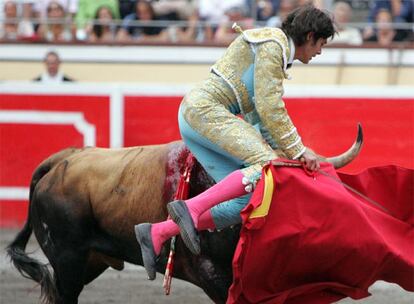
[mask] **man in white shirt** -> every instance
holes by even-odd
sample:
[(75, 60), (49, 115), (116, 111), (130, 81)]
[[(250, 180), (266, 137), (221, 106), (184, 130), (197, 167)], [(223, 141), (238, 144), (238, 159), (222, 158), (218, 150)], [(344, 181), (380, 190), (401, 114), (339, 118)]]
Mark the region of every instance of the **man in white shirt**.
[(36, 78), (35, 77), (34, 81), (38, 81), (43, 83), (52, 84), (58, 84), (64, 82), (69, 82), (74, 80), (66, 76), (61, 72), (59, 71), (59, 67), (61, 62), (58, 54), (54, 51), (49, 51), (46, 55), (44, 61), (46, 67), (46, 71)]

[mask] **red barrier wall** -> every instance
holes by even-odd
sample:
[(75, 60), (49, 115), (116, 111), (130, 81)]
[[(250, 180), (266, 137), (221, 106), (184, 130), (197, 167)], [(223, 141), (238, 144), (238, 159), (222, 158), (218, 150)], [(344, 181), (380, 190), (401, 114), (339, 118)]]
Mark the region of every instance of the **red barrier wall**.
[[(109, 147), (109, 96), (74, 96), (48, 95), (0, 94), (0, 113), (10, 113), (11, 119), (0, 121), (0, 187), (11, 194), (17, 191), (16, 187), (25, 188), (29, 187), (32, 172), (40, 162), (53, 153), (68, 147), (84, 147), (86, 134), (82, 134), (82, 123), (89, 124), (95, 129), (91, 143), (103, 147)], [(20, 226), (26, 218), (27, 210), (27, 200), (17, 193), (12, 200), (0, 196), (0, 227), (9, 227)]]
[[(126, 95), (123, 99), (123, 121), (118, 122), (111, 117), (111, 99), (110, 94), (99, 96), (86, 95), (36, 94), (0, 94), (0, 195), (0, 227), (20, 226), (25, 221), (27, 210), (27, 200), (25, 199), (33, 170), (44, 158), (57, 151), (69, 146), (81, 147), (89, 142), (101, 147), (110, 147), (110, 125), (119, 123), (123, 124), (123, 138), (124, 146), (155, 144), (164, 143), (180, 138), (177, 121), (177, 111), (182, 96), (146, 96)], [(358, 159), (342, 171), (355, 172), (374, 165), (393, 164), (414, 168), (414, 131), (413, 127), (414, 109), (414, 98), (399, 98), (310, 98), (285, 98), (288, 110), (305, 143), (321, 154), (328, 156), (340, 153), (349, 148), (355, 139), (357, 122), (361, 122), (364, 132), (364, 147)], [(16, 111), (24, 116), (23, 120), (17, 117), (15, 122), (6, 117), (1, 119), (3, 113), (14, 115), (9, 111)]]
[(150, 96), (152, 97), (143, 96), (139, 97), (135, 96), (126, 96), (125, 98), (124, 139), (124, 146), (147, 145), (165, 143), (175, 140), (179, 140), (180, 136), (177, 118), (179, 105), (183, 97), (169, 96), (171, 97), (159, 96)]

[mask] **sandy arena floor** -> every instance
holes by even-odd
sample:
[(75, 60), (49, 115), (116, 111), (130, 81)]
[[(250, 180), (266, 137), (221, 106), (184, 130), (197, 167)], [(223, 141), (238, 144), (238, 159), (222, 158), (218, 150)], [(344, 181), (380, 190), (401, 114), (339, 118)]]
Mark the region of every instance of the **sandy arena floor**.
[[(154, 304), (169, 303), (190, 304), (212, 303), (200, 288), (178, 279), (173, 279), (171, 296), (165, 296), (162, 287), (162, 275), (158, 274), (157, 281), (147, 281), (143, 267), (128, 264), (123, 271), (108, 270), (84, 289), (79, 299), (79, 303), (86, 304), (103, 304), (118, 303), (122, 304), (137, 303)], [(39, 303), (40, 290), (34, 282), (24, 278), (13, 268), (6, 257), (4, 249), (16, 234), (18, 230), (0, 230), (0, 304), (28, 304)], [(371, 287), (370, 291), (374, 296), (358, 301), (347, 299), (340, 301), (341, 304), (351, 303), (372, 304), (409, 304), (414, 303), (414, 293), (409, 293), (403, 290), (398, 286), (383, 282), (379, 282)], [(37, 259), (46, 262), (44, 257), (35, 240), (32, 238), (26, 251), (32, 252)]]

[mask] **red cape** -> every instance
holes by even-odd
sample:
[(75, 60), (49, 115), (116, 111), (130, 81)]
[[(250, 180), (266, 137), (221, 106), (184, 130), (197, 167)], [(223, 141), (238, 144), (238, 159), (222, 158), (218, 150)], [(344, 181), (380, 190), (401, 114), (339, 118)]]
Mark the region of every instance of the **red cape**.
[[(368, 287), (378, 280), (382, 280), (395, 283), (407, 290), (414, 291), (414, 171), (396, 166), (375, 167), (356, 175), (338, 174), (331, 165), (324, 163), (320, 168), (332, 177), (317, 174), (315, 179), (300, 168), (267, 166), (248, 206), (242, 211), (243, 225), (240, 238), (233, 260), (233, 283), (229, 291), (228, 303), (301, 303), (331, 303), (347, 297), (358, 299), (369, 296)], [(262, 204), (265, 194), (265, 171), (272, 174), (274, 190), (270, 196), (270, 204), (267, 215), (252, 217), (252, 211)], [(348, 190), (335, 179), (339, 179), (383, 206), (386, 210), (381, 208)]]

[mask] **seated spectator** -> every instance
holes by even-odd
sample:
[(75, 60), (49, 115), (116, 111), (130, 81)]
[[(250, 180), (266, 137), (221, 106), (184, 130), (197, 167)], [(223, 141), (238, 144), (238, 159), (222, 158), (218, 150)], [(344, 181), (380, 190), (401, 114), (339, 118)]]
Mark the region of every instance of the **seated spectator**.
[(6, 1), (3, 6), (4, 12), (4, 18), (0, 24), (0, 40), (15, 40), (24, 38), (33, 37), (34, 33), (34, 27), (29, 18), (24, 18), (19, 20), (17, 12), (17, 3), (14, 1)]
[(86, 34), (87, 27), (90, 23), (95, 18), (97, 11), (100, 7), (105, 6), (109, 8), (113, 14), (113, 20), (120, 20), (119, 4), (117, 0), (78, 0), (78, 11), (75, 17), (75, 21), (77, 29), (76, 36), (78, 40), (87, 40), (87, 32)]
[(227, 19), (220, 24), (216, 32), (214, 37), (214, 41), (221, 44), (228, 44), (236, 38), (239, 34), (235, 32), (232, 28), (232, 26), (235, 22), (244, 29), (248, 29), (253, 28), (253, 24), (254, 20), (246, 16), (245, 10), (243, 6), (235, 6), (227, 9), (225, 13)]
[(155, 14), (162, 20), (185, 20), (192, 14), (193, 6), (189, 2), (193, 1), (183, 0), (158, 0), (156, 1), (152, 1), (152, 5), (154, 9)]
[(332, 10), (333, 4), (333, 3), (337, 1), (333, 0), (301, 0), (302, 3), (300, 4), (307, 4), (303, 2), (306, 2), (311, 3), (317, 7), (317, 8), (321, 9)]
[(273, 27), (281, 27), (282, 22), (283, 22), (288, 14), (295, 9), (299, 7), (300, 3), (300, 0), (281, 0), (279, 9), (278, 14), (272, 17), (267, 21), (266, 26)]
[[(118, 32), (117, 38), (119, 42), (144, 41), (149, 42), (147, 41), (157, 42), (168, 41), (168, 35), (164, 27), (152, 24), (151, 23), (155, 21), (159, 21), (159, 19), (155, 14), (154, 10), (151, 3), (143, 0), (137, 0), (135, 8), (135, 12), (125, 17), (123, 21), (121, 29)], [(140, 24), (136, 24), (138, 21)]]
[(63, 7), (59, 3), (55, 1), (51, 1), (47, 8), (47, 16), (46, 21), (39, 26), (37, 34), (40, 38), (52, 43), (61, 42), (68, 42), (73, 40), (75, 29), (72, 22), (71, 17), (67, 18), (66, 13)]
[(186, 18), (188, 22), (187, 26), (183, 27), (175, 25), (174, 24), (168, 27), (167, 30), (169, 41), (175, 43), (179, 42), (183, 43), (200, 42), (209, 42), (213, 40), (213, 33), (211, 28), (212, 27), (200, 24), (198, 10), (194, 8), (192, 14), (187, 18)]
[(50, 3), (53, 2), (58, 2), (63, 8), (65, 12), (66, 12), (73, 18), (77, 12), (78, 8), (78, 0), (38, 0), (34, 2), (33, 10), (36, 18), (45, 19), (47, 16), (47, 9)]
[(120, 18), (123, 19), (134, 11), (136, 0), (120, 0), (118, 1), (119, 5)]
[(352, 14), (352, 10), (351, 6), (347, 3), (342, 1), (335, 2), (333, 14), (334, 14), (334, 19), (337, 25), (337, 33), (329, 43), (332, 44), (344, 44), (357, 45), (361, 45), (363, 41), (362, 36), (359, 30), (348, 25), (351, 19)]
[(59, 83), (73, 81), (72, 79), (66, 76), (61, 72), (60, 73), (59, 69), (61, 62), (59, 56), (56, 52), (52, 51), (49, 51), (46, 55), (44, 59), (45, 66), (46, 68), (45, 72), (41, 74), (41, 75), (34, 79), (34, 81), (38, 81), (43, 83), (52, 84), (57, 84)]
[(201, 20), (208, 22), (213, 26), (217, 25), (222, 22), (226, 19), (225, 13), (229, 8), (234, 7), (244, 7), (247, 11), (245, 0), (199, 0), (199, 15)]
[(256, 12), (256, 19), (259, 21), (265, 21), (269, 20), (272, 16), (277, 15), (280, 5), (280, 0), (246, 0), (248, 11), (252, 12), (255, 8)]
[(24, 32), (26, 33), (21, 38), (25, 39), (29, 38), (31, 39), (36, 38), (36, 27), (38, 24), (32, 19), (35, 18), (34, 7), (35, 0), (20, 0), (21, 8), (21, 14), (22, 18), (21, 18), (20, 22), (25, 29)]
[[(378, 14), (379, 10), (386, 9), (391, 13), (392, 20), (397, 23), (414, 23), (414, 0), (377, 0), (371, 2), (372, 5), (368, 17), (368, 22), (373, 24)], [(397, 30), (397, 40), (402, 40), (411, 34), (413, 32), (410, 30)], [(373, 26), (369, 26), (364, 29), (363, 36), (364, 39), (368, 39), (369, 37), (374, 35), (374, 30)]]
[(376, 23), (376, 29), (373, 35), (364, 41), (375, 42), (384, 47), (389, 46), (393, 42), (398, 40), (397, 33), (393, 26), (392, 21), (392, 16), (391, 12), (386, 9), (380, 9), (377, 14), (375, 19)]
[(114, 22), (114, 14), (110, 8), (106, 6), (101, 6), (97, 11), (93, 23), (88, 26), (86, 31), (88, 35), (88, 42), (114, 42), (116, 38), (117, 30), (117, 26)]

